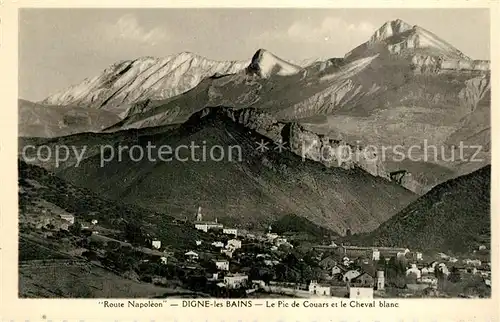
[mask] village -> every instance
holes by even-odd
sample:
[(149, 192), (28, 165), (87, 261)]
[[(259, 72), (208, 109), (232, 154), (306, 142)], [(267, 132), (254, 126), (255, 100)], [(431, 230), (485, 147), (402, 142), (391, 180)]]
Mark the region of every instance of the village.
[[(394, 247), (366, 247), (328, 241), (319, 244), (301, 243), (291, 235), (284, 236), (274, 232), (271, 226), (263, 232), (227, 227), (216, 220), (204, 221), (200, 206), (193, 221), (187, 223), (201, 233), (202, 238), (194, 240), (187, 249), (174, 249), (148, 233), (142, 242), (133, 244), (128, 240), (121, 240), (106, 236), (106, 229), (100, 227), (97, 219), (79, 223), (80, 233), (85, 235), (88, 241), (83, 245), (81, 255), (91, 261), (96, 261), (143, 282), (172, 287), (177, 286), (213, 297), (230, 298), (261, 298), (270, 297), (321, 298), (330, 297), (362, 299), (410, 297), (460, 297), (477, 298), (491, 296), (491, 264), (487, 247), (482, 245), (468, 257), (453, 256), (442, 253), (429, 254), (416, 250)], [(66, 214), (62, 218), (61, 230), (71, 230), (75, 223), (75, 216)]]

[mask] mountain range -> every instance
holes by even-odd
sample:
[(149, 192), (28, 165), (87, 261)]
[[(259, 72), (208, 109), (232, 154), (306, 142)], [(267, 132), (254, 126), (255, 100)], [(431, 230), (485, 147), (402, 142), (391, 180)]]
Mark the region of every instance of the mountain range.
[[(212, 210), (213, 215), (234, 222), (243, 217), (243, 224), (254, 225), (269, 222), (285, 214), (297, 214), (341, 234), (347, 229), (356, 232), (370, 232), (420, 196), (431, 193), (433, 188), (449, 180), (469, 174), (490, 164), (491, 133), (490, 124), (491, 86), (489, 61), (474, 60), (431, 32), (398, 19), (383, 24), (367, 41), (341, 57), (294, 62), (279, 57), (262, 48), (246, 61), (215, 61), (187, 52), (160, 58), (146, 57), (115, 63), (95, 77), (56, 93), (37, 103), (20, 101), (19, 148), (32, 144), (87, 146), (83, 161), (77, 168), (72, 158), (55, 167), (54, 159), (34, 162), (74, 184), (85, 187), (114, 200), (120, 200), (156, 211), (185, 216), (199, 205)], [(99, 146), (129, 143), (143, 145), (148, 141), (162, 144), (177, 145), (191, 141), (227, 146), (235, 143), (242, 147), (244, 159), (243, 163), (179, 163), (112, 161), (103, 168), (99, 167)], [(284, 153), (255, 153), (255, 142), (260, 140), (286, 146)], [(481, 147), (480, 151), (468, 149), (462, 159), (445, 160), (461, 144)], [(356, 157), (345, 160), (341, 152), (347, 149)], [(400, 161), (394, 147), (408, 151)], [(429, 146), (435, 147), (435, 158), (427, 159)], [(481, 161), (469, 162), (472, 155)]]

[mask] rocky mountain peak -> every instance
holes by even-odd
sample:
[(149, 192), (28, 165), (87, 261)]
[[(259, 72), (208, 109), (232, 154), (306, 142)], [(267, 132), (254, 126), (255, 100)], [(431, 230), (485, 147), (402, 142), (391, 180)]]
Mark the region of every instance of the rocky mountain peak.
[(398, 35), (412, 29), (411, 25), (405, 22), (400, 19), (395, 19), (397, 20), (388, 21), (381, 26), (371, 37), (369, 41), (370, 43), (379, 42), (396, 35)]
[(356, 59), (369, 56), (375, 53), (384, 53), (409, 56), (418, 55), (428, 57), (437, 57), (447, 59), (472, 60), (467, 56), (444, 40), (433, 33), (423, 28), (416, 25), (412, 25), (399, 19), (396, 19), (385, 23), (371, 36), (369, 40), (346, 54), (345, 58)]

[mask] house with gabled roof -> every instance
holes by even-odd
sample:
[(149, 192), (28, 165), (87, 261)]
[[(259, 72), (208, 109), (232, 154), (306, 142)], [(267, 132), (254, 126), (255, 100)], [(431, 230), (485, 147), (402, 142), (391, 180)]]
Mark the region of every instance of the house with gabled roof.
[(355, 287), (373, 287), (375, 283), (375, 277), (370, 274), (366, 272), (364, 272), (350, 280), (349, 284)]
[(341, 264), (337, 264), (331, 268), (331, 275), (334, 276), (337, 274), (342, 274), (342, 275), (348, 271), (349, 271), (349, 268)]

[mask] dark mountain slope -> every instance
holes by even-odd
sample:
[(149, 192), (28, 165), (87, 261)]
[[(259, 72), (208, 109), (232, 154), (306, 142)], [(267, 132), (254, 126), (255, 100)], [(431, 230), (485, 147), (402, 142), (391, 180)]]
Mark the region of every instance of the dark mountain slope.
[(70, 213), (75, 215), (75, 221), (88, 222), (93, 219), (98, 219), (100, 226), (123, 232), (127, 224), (142, 226), (143, 232), (157, 235), (164, 244), (168, 245), (188, 247), (193, 245), (196, 238), (202, 238), (201, 233), (190, 226), (176, 223), (174, 218), (164, 213), (155, 213), (150, 210), (106, 199), (90, 190), (74, 186), (42, 168), (19, 161), (18, 165), (19, 177), (19, 201), (20, 211), (19, 220), (21, 225), (46, 221), (57, 222), (60, 214)]
[(463, 252), (477, 248), (478, 244), (488, 244), (490, 237), (490, 186), (491, 166), (487, 166), (470, 174), (447, 181), (437, 186), (393, 217), (370, 234), (352, 238), (367, 244), (386, 246), (404, 246), (413, 249), (450, 251), (455, 252)]
[[(221, 161), (212, 161), (208, 154), (207, 161), (161, 161), (153, 148), (152, 154), (156, 161), (146, 159), (133, 161), (126, 152), (120, 161), (117, 156), (102, 167), (99, 154), (90, 157), (77, 167), (60, 168), (58, 174), (75, 184), (88, 188), (106, 197), (161, 212), (171, 213), (181, 217), (192, 216), (194, 209), (201, 205), (209, 218), (237, 218), (242, 226), (258, 225), (263, 226), (286, 214), (296, 214), (338, 232), (344, 232), (346, 228), (356, 231), (368, 231), (375, 228), (415, 198), (414, 194), (394, 183), (373, 176), (359, 169), (326, 168), (317, 162), (303, 160), (298, 156), (288, 151), (279, 152), (272, 150), (274, 146), (270, 141), (268, 147), (272, 149), (263, 153), (256, 150), (256, 142), (266, 138), (235, 123), (217, 109), (196, 113), (189, 121), (180, 127), (163, 133), (150, 134), (137, 131), (123, 131), (118, 141), (123, 145), (140, 145), (146, 153), (148, 142), (157, 147), (168, 146), (174, 149), (182, 145), (190, 146), (193, 141), (195, 145), (206, 146), (208, 151), (215, 146), (222, 147), (227, 156)], [(180, 157), (190, 157), (190, 150), (181, 149)], [(99, 146), (99, 135), (92, 137), (92, 145)], [(241, 147), (241, 161), (238, 161), (238, 152), (233, 146)], [(228, 160), (229, 151), (233, 152), (233, 161)], [(67, 138), (62, 138), (66, 144), (72, 144)], [(78, 141), (78, 136), (72, 136), (73, 140)], [(110, 144), (103, 140), (102, 144)]]

